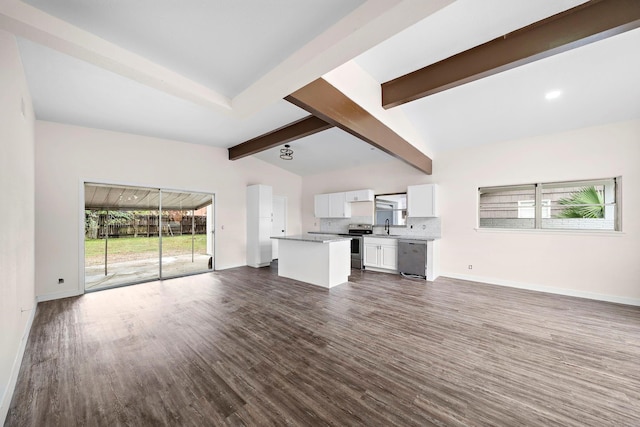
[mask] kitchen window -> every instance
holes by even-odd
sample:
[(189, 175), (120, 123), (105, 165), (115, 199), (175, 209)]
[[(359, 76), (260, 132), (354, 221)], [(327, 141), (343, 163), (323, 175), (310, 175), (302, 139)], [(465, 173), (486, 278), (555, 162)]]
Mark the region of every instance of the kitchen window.
[(621, 177), (604, 179), (528, 184), (522, 185), (479, 188), (479, 229), (549, 229), (572, 230), (599, 230), (620, 231), (620, 187)]
[(387, 223), (392, 226), (406, 226), (407, 208), (407, 193), (396, 193), (394, 194), (389, 194), (375, 195), (375, 225), (383, 226)]

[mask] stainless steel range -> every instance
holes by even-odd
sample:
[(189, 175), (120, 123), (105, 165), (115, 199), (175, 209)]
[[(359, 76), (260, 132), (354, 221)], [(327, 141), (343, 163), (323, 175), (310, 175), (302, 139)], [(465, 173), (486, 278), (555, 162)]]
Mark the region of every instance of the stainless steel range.
[(369, 224), (350, 224), (348, 230), (348, 236), (352, 237), (351, 244), (351, 268), (364, 269), (363, 257), (364, 255), (364, 236), (369, 235), (373, 233), (373, 226)]

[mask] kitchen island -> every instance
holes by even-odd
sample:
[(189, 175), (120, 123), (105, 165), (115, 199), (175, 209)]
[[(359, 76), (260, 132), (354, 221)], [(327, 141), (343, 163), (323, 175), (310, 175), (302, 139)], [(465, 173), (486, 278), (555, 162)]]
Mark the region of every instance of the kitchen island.
[(351, 270), (350, 237), (344, 236), (314, 234), (313, 235), (280, 236), (271, 238), (278, 240), (278, 275), (314, 285), (330, 288), (347, 282)]

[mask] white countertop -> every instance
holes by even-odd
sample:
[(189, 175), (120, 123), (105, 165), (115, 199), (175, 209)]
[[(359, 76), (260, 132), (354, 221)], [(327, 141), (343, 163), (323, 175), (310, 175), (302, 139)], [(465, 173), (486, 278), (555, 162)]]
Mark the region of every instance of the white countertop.
[(270, 237), (273, 239), (299, 241), (318, 243), (328, 243), (340, 241), (348, 241), (353, 239), (347, 236), (341, 236), (330, 234), (307, 234), (305, 235), (279, 236)]
[[(396, 239), (409, 240), (428, 241), (432, 241), (437, 238), (427, 236), (411, 235), (398, 235), (376, 234), (367, 234), (362, 237), (379, 238), (385, 238)], [(333, 236), (343, 237), (345, 234), (334, 234), (312, 231), (308, 234), (316, 235)]]
[(366, 235), (363, 237), (383, 238), (398, 239), (407, 240), (430, 241), (436, 240), (432, 237), (423, 236), (409, 235), (396, 235), (376, 234), (372, 234), (370, 235)]

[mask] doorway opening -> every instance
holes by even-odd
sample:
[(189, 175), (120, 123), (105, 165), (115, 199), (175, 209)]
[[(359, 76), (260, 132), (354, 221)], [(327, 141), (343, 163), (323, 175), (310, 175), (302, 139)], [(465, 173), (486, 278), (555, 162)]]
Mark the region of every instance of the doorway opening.
[(85, 207), (84, 260), (84, 284), (86, 292), (162, 279), (202, 273), (215, 269), (214, 247), (214, 219), (215, 197), (211, 194), (139, 187), (85, 183), (84, 188)]

